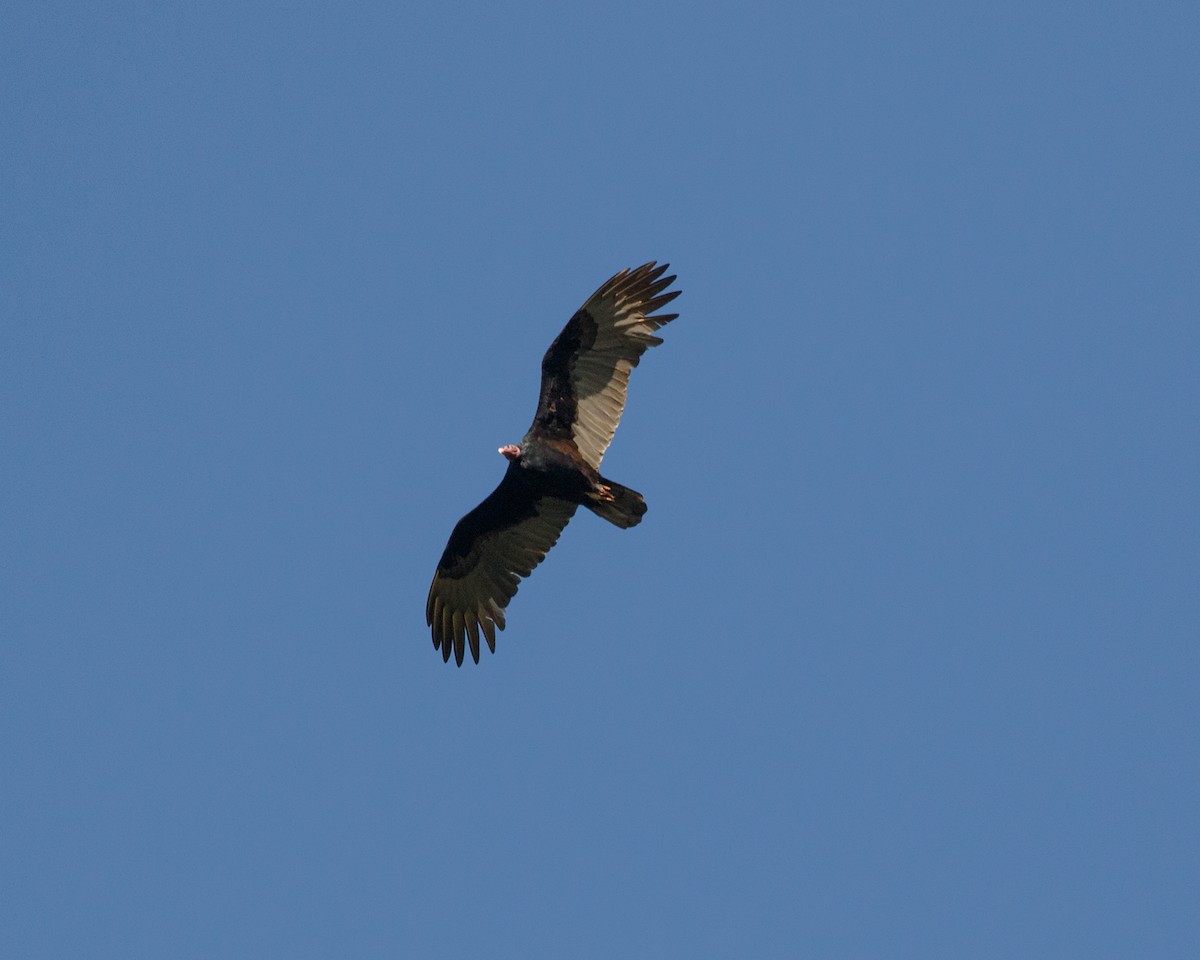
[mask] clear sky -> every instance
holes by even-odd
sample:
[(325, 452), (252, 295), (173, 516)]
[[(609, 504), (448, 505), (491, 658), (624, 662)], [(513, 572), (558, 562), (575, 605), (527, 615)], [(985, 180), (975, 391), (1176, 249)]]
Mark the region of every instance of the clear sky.
[[(1200, 81), (1195, 3), (69, 4), (17, 1), (4, 16), (0, 111), (0, 524), (0, 954), (15, 958), (639, 957), (1192, 958), (1200, 955)], [(646, 494), (650, 513), (629, 532), (582, 512), (515, 600), (497, 653), (457, 670), (435, 653), (422, 615), (431, 575), (454, 522), (493, 488), (533, 414), (541, 354), (581, 300), (620, 267), (670, 260), (682, 314), (640, 366), (604, 472)]]

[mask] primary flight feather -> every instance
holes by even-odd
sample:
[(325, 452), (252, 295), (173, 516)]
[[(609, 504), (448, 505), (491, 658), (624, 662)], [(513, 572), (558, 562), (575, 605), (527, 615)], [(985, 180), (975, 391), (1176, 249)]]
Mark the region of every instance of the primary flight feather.
[(532, 424), (520, 443), (498, 449), (510, 461), (503, 480), (486, 499), (457, 523), (440, 560), (427, 599), (426, 616), (435, 648), (461, 666), (466, 648), (478, 663), (481, 634), (494, 653), (496, 629), (504, 630), (506, 607), (517, 591), (520, 579), (529, 575), (552, 547), (580, 504), (623, 529), (637, 525), (648, 508), (640, 493), (600, 476), (599, 467), (624, 410), (629, 373), (647, 349), (663, 342), (654, 332), (679, 315), (654, 313), (679, 295), (679, 290), (663, 293), (677, 278), (663, 275), (669, 265), (652, 263), (620, 271), (599, 288), (572, 317), (543, 356), (539, 404)]

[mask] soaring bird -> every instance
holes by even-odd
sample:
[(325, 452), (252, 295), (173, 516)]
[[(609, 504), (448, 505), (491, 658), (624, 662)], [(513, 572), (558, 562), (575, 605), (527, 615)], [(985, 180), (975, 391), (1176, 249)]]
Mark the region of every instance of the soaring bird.
[(669, 265), (650, 262), (634, 269), (623, 269), (598, 288), (568, 322), (543, 356), (539, 403), (532, 424), (520, 443), (501, 446), (498, 451), (509, 461), (505, 475), (494, 491), (456, 524), (439, 562), (427, 599), (426, 616), (434, 644), (447, 663), (452, 653), (460, 667), (468, 645), (474, 662), (479, 663), (481, 633), (494, 654), (496, 629), (504, 630), (506, 609), (520, 583), (542, 561), (580, 505), (621, 528), (637, 526), (648, 509), (642, 494), (602, 476), (598, 470), (625, 408), (629, 375), (647, 349), (664, 342), (653, 333), (679, 315), (654, 313), (679, 295), (679, 290), (664, 293), (676, 276), (663, 276)]

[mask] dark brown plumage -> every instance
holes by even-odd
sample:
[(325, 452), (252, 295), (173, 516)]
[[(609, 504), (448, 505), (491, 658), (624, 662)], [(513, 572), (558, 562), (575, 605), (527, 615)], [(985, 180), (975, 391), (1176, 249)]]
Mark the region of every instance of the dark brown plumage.
[(479, 661), (481, 633), (494, 653), (496, 629), (504, 630), (506, 606), (517, 592), (520, 579), (529, 575), (554, 544), (580, 504), (621, 528), (636, 526), (647, 509), (641, 494), (602, 477), (598, 470), (624, 410), (629, 374), (647, 348), (663, 342), (653, 333), (678, 315), (653, 313), (678, 296), (680, 291), (664, 292), (676, 277), (663, 277), (668, 265), (651, 263), (621, 271), (602, 285), (572, 317), (544, 355), (538, 408), (530, 428), (519, 445), (500, 448), (510, 464), (499, 486), (455, 526), (431, 584), (425, 615), (435, 644), (447, 662), (452, 654), (460, 667), (468, 646), (474, 661)]

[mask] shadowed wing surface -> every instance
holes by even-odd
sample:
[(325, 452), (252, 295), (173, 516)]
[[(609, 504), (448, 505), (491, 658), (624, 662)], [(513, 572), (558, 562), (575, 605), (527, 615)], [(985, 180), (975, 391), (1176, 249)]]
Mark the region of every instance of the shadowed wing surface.
[(629, 374), (647, 348), (664, 342), (653, 332), (676, 318), (678, 314), (651, 315), (679, 295), (680, 291), (662, 292), (675, 280), (675, 276), (662, 277), (669, 265), (651, 262), (632, 270), (624, 269), (601, 286), (572, 317), (543, 357), (540, 401), (531, 432), (559, 439), (571, 439), (587, 463), (597, 470), (618, 426), (625, 405)]
[(510, 471), (490, 495), (456, 524), (439, 564), (429, 592), (426, 614), (434, 645), (448, 662), (452, 651), (460, 667), (468, 644), (475, 663), (479, 661), (481, 631), (494, 654), (496, 629), (505, 629), (505, 609), (518, 589), (520, 578), (528, 576), (553, 546), (577, 508), (577, 504), (540, 493), (532, 485), (516, 480)]

